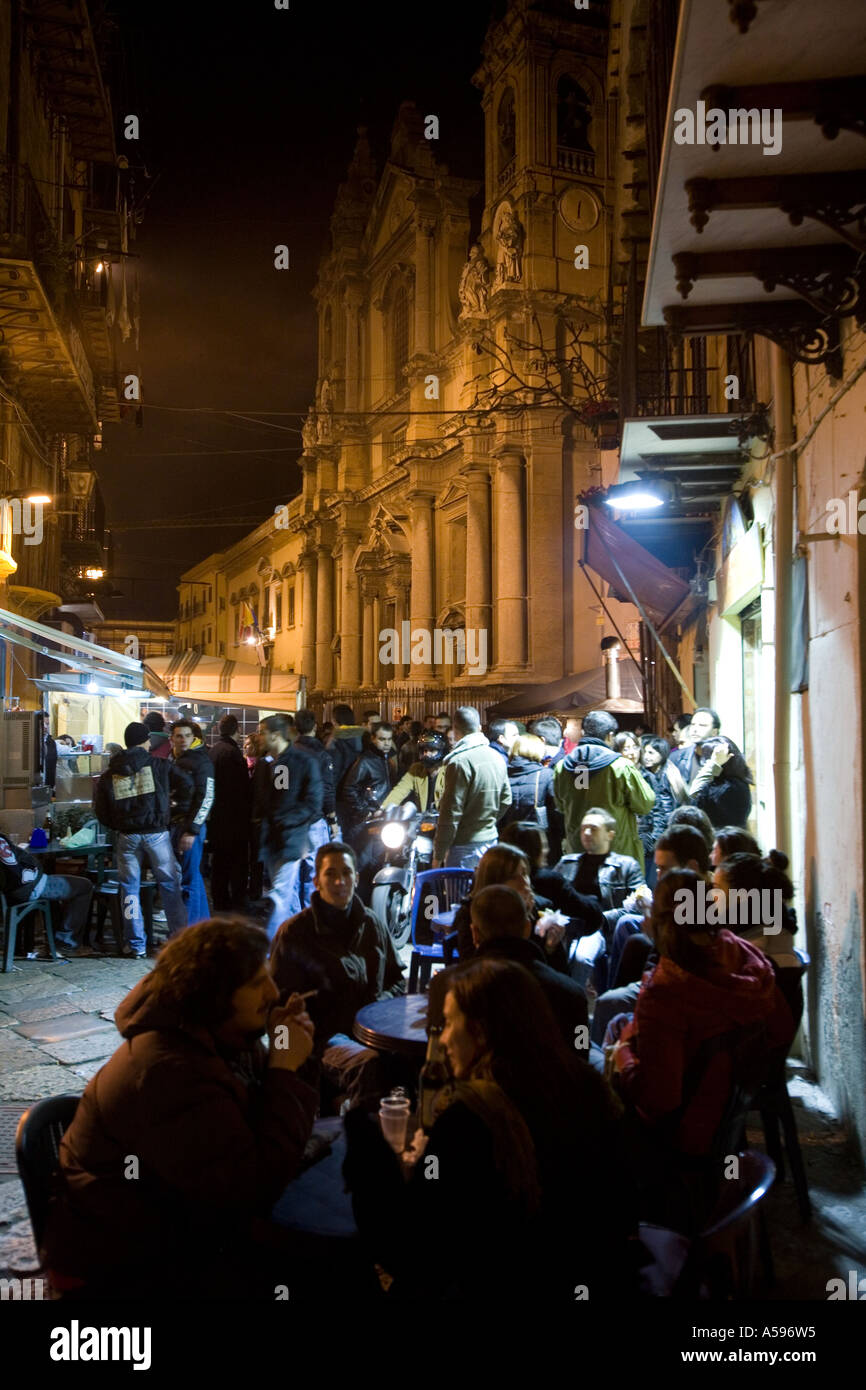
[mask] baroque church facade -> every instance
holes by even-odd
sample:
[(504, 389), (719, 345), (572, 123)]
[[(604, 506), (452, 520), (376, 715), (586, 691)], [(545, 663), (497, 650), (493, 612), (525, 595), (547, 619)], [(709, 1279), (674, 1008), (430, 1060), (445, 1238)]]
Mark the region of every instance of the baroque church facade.
[[(178, 646), (247, 661), (251, 609), (265, 638), (265, 659), (275, 668), (304, 674), (308, 701), (329, 714), (333, 700), (377, 704), (389, 714), (472, 702), (483, 709), (523, 688), (597, 666), (605, 621), (577, 566), (576, 498), (589, 487), (605, 485), (617, 461), (574, 410), (589, 380), (597, 398), (605, 367), (598, 343), (611, 279), (615, 115), (607, 98), (608, 30), (567, 6), (517, 0), (489, 27), (474, 82), (481, 94), (485, 127), (484, 184), (453, 176), (437, 157), (436, 121), (405, 102), (397, 116), (384, 169), (378, 172), (363, 127), (331, 218), (330, 250), (323, 256), (314, 293), (318, 312), (318, 373), (314, 402), (303, 426), (302, 494), (237, 545), (189, 570), (182, 580)], [(568, 336), (580, 339), (582, 375), (555, 366)], [(480, 230), (471, 225), (470, 202), (483, 196)]]

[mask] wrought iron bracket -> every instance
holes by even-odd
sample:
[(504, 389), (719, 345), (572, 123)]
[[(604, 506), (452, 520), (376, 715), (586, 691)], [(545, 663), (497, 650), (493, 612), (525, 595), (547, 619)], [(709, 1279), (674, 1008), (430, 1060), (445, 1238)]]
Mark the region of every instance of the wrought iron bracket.
[(777, 207), (787, 214), (792, 225), (799, 226), (806, 217), (822, 223), (858, 252), (866, 251), (866, 170), (854, 170), (837, 173), (785, 175), (722, 179), (694, 178), (685, 182), (691, 223), (697, 232), (702, 232), (713, 212)]
[(837, 379), (842, 376), (842, 358), (837, 320), (820, 315), (808, 305), (795, 301), (705, 305), (693, 307), (667, 306), (664, 310), (665, 320), (673, 334), (684, 337), (747, 332), (757, 333), (777, 343), (796, 361), (811, 365), (825, 365), (831, 376)]

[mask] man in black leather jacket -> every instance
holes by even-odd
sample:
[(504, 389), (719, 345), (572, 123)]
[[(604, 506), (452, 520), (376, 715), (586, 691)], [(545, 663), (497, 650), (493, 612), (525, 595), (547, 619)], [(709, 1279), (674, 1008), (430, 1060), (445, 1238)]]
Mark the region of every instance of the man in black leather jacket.
[(608, 810), (596, 807), (588, 809), (581, 820), (580, 833), (583, 853), (563, 855), (555, 868), (577, 891), (597, 900), (602, 910), (606, 925), (603, 930), (572, 943), (570, 957), (579, 978), (587, 976), (591, 968), (596, 988), (600, 994), (607, 988), (607, 950), (616, 923), (625, 910), (626, 899), (638, 889), (646, 887), (643, 871), (635, 858), (614, 852), (610, 848), (616, 833), (616, 821)]
[(377, 810), (397, 781), (398, 772), (393, 739), (393, 726), (383, 723), (378, 726), (373, 733), (364, 735), (361, 754), (348, 773), (342, 790), (351, 821), (342, 829), (358, 855), (359, 895), (365, 903), (369, 904), (373, 878), (384, 853), (378, 834), (370, 834), (366, 824), (366, 817), (372, 811)]

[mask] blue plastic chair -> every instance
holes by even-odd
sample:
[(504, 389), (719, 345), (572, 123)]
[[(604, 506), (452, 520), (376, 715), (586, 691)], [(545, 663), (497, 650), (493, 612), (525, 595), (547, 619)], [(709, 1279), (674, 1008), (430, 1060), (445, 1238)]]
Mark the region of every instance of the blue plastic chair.
[[(437, 913), (458, 905), (469, 889), (474, 875), (470, 869), (443, 868), (423, 872), (417, 875), (411, 909), (410, 928), (412, 951), (410, 962), (409, 993), (423, 992), (428, 985), (434, 961), (444, 961), (442, 939), (436, 939), (428, 924), (431, 917)], [(432, 912), (424, 910), (430, 907), (430, 898), (435, 899)]]

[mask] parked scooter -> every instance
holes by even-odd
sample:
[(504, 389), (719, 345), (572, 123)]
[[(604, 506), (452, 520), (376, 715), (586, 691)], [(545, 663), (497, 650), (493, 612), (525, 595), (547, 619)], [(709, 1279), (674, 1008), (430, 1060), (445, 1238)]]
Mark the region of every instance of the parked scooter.
[[(405, 801), (401, 805), (382, 809), (369, 826), (371, 832), (380, 834), (385, 853), (385, 862), (374, 877), (371, 908), (385, 922), (397, 948), (404, 946), (410, 934), (411, 908), (416, 875), (432, 867), (434, 843), (438, 814), (433, 808), (422, 810), (412, 801)], [(418, 739), (418, 763), (429, 777), (437, 770), (449, 749), (447, 737), (435, 731), (425, 731)]]

